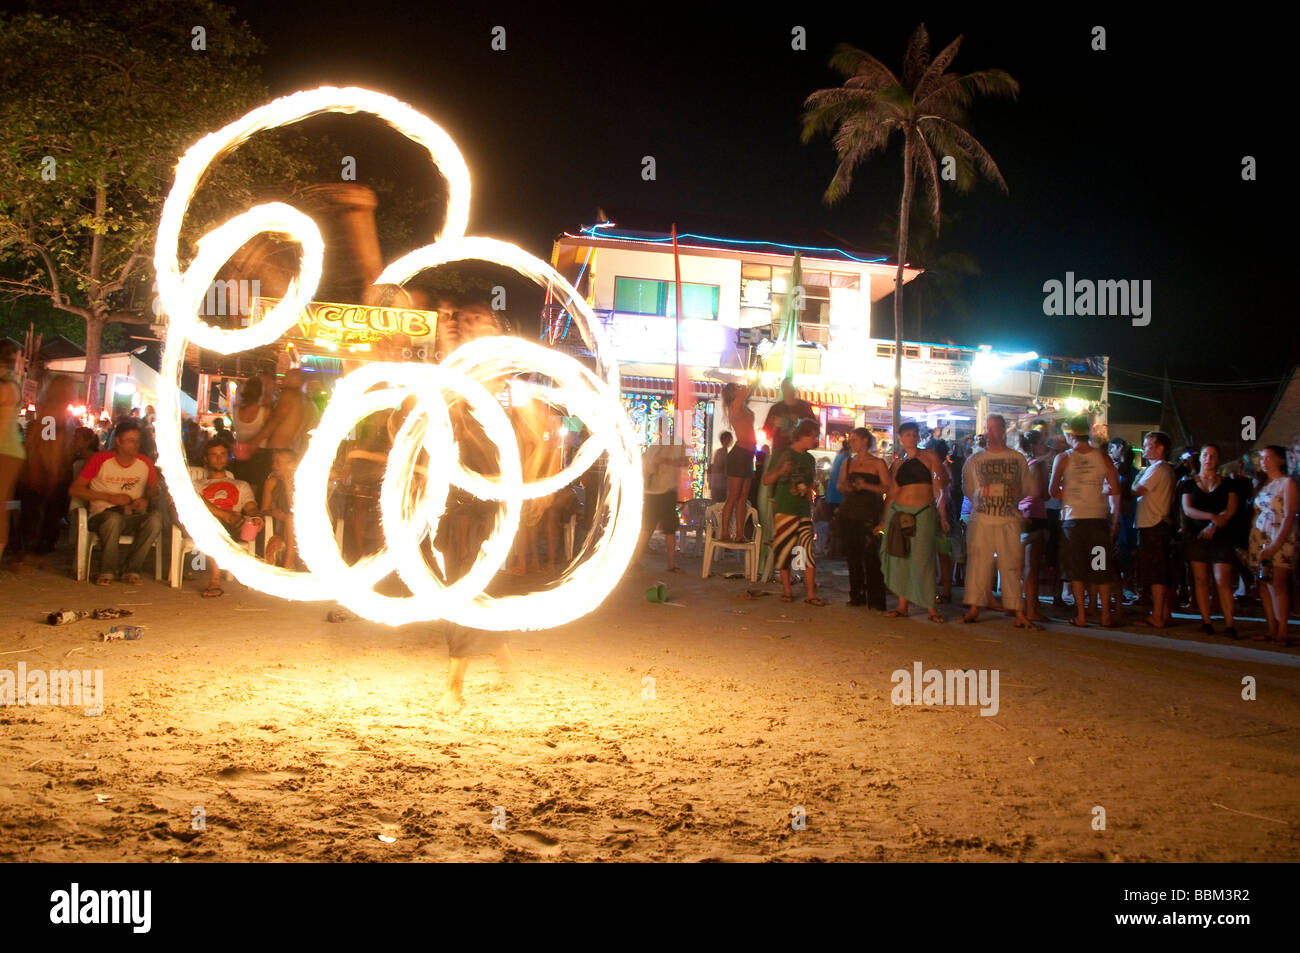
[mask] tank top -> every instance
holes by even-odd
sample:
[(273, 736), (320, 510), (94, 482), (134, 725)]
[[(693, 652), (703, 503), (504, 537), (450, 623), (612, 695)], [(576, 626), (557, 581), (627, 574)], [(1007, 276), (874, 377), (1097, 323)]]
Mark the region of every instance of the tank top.
[(266, 407), (260, 406), (253, 422), (246, 423), (240, 419), (241, 406), (232, 416), (232, 428), (235, 440), (241, 443), (247, 443), (249, 439), (257, 434), (264, 424), (269, 412)]
[(1063, 511), (1062, 516), (1063, 520), (1107, 519), (1110, 511), (1108, 497), (1103, 494), (1105, 483), (1105, 471), (1102, 452), (1095, 448), (1086, 454), (1070, 450), (1070, 462), (1063, 481)]
[[(836, 512), (840, 518), (868, 523), (873, 525), (879, 522), (883, 515), (884, 506), (882, 492), (867, 489), (845, 491), (841, 502)], [(876, 474), (858, 471), (857, 475), (862, 476), (867, 482), (880, 486), (881, 481)]]
[(899, 468), (896, 475), (896, 482), (898, 486), (921, 484), (927, 484), (931, 482), (931, 474), (927, 465), (918, 457), (913, 457), (906, 460)]
[(18, 420), (21, 407), (21, 388), (15, 377), (8, 371), (2, 371), (0, 375), (0, 386), (11, 384), (14, 388), (16, 393), (12, 413), (12, 417), (9, 421), (0, 420), (0, 455), (25, 459), (26, 455)]

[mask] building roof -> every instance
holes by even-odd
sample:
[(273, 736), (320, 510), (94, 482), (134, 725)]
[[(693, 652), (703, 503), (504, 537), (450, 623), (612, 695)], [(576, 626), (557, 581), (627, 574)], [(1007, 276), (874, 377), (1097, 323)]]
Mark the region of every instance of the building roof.
[(815, 227), (781, 224), (769, 225), (690, 213), (677, 215), (637, 209), (613, 208), (606, 210), (602, 221), (564, 234), (570, 237), (602, 238), (671, 245), (671, 227), (677, 223), (679, 247), (692, 247), (770, 255), (792, 256), (797, 250), (805, 257), (862, 264), (889, 264), (892, 258), (885, 250), (866, 248), (843, 237)]
[(1300, 436), (1300, 365), (1297, 365), (1279, 387), (1278, 391), (1259, 431), (1254, 447), (1258, 449), (1271, 445), (1278, 445), (1288, 447)]

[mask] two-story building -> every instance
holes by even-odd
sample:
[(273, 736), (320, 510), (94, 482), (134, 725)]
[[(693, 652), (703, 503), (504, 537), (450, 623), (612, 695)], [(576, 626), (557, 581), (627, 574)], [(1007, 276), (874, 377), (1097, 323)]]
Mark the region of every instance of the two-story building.
[[(798, 315), (794, 378), (799, 394), (812, 404), (822, 426), (822, 447), (836, 446), (844, 433), (857, 426), (870, 427), (889, 443), (894, 381), (894, 343), (871, 337), (872, 306), (893, 291), (896, 268), (885, 256), (813, 244), (798, 245), (678, 230), (675, 255), (671, 233), (605, 222), (564, 233), (553, 244), (552, 263), (588, 301), (608, 334), (622, 374), (623, 400), (645, 441), (657, 440), (660, 423), (673, 408), (675, 370), (679, 362), (692, 384), (694, 407), (686, 437), (692, 454), (691, 484), (696, 496), (705, 491), (704, 468), (726, 422), (719, 395), (725, 381), (748, 376), (758, 384), (751, 403), (760, 426), (778, 397), (784, 359), (780, 320), (793, 284), (794, 253), (800, 253), (802, 308)], [(1076, 408), (1098, 412), (1105, 402), (1105, 361), (1041, 358), (1034, 352), (1011, 354), (985, 347), (905, 342), (902, 379), (904, 417), (924, 420), (934, 432), (954, 436), (975, 432), (985, 413), (999, 411), (1018, 419), (1030, 414), (1060, 415)], [(547, 304), (541, 325), (546, 343), (578, 354), (583, 349), (570, 317), (559, 305)], [(682, 319), (677, 316), (676, 268), (680, 267)], [(904, 282), (916, 279), (921, 270), (906, 266)]]

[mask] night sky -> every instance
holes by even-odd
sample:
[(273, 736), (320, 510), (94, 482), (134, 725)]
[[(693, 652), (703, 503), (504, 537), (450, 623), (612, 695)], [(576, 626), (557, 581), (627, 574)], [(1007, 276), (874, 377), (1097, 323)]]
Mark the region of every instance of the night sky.
[[(896, 146), (857, 170), (853, 194), (832, 209), (820, 200), (835, 165), (829, 138), (799, 142), (801, 103), (808, 93), (840, 82), (826, 64), (837, 41), (860, 46), (899, 72), (907, 37), (924, 16), (935, 52), (958, 34), (966, 36), (954, 70), (1005, 69), (1021, 83), (1020, 102), (984, 101), (974, 106), (972, 130), (1000, 164), (1010, 195), (981, 180), (970, 195), (944, 194), (945, 212), (958, 216), (940, 246), (973, 256), (983, 272), (965, 287), (968, 315), (928, 314), (919, 337), (1057, 354), (1111, 354), (1118, 388), (1159, 396), (1159, 384), (1119, 375), (1122, 368), (1206, 382), (1278, 378), (1297, 360), (1293, 315), (1283, 294), (1286, 249), (1272, 240), (1286, 211), (1275, 99), (1291, 86), (1279, 54), (1259, 46), (1268, 26), (1255, 22), (1137, 19), (1132, 14), (894, 13), (885, 5), (852, 5), (812, 18), (798, 4), (783, 18), (742, 8), (701, 17), (702, 6), (549, 4), (517, 10), (496, 1), (451, 11), (436, 3), (335, 5), (279, 0), (233, 4), (271, 51), (263, 59), (264, 78), (275, 95), (325, 83), (366, 85), (407, 100), (444, 125), (465, 154), (475, 181), (469, 231), (515, 241), (545, 259), (558, 232), (596, 221), (596, 207), (646, 208), (688, 221), (694, 214), (735, 218), (779, 241), (790, 227), (827, 229), (859, 247), (892, 255), (875, 237), (885, 216), (896, 214), (901, 187), (901, 150)], [(1050, 317), (1043, 315), (1043, 283), (1071, 271), (1079, 278), (1151, 280), (1152, 322), (1135, 328), (1126, 317)], [(360, 182), (369, 170), (415, 182), (428, 181), (428, 172), (383, 149), (384, 155), (358, 156)], [(658, 180), (646, 183), (640, 176), (642, 155), (656, 156)], [(792, 26), (808, 28), (808, 51), (791, 50)], [(1258, 181), (1241, 180), (1244, 155), (1258, 160)], [(1089, 48), (1096, 24), (1107, 28), (1107, 50)], [(507, 51), (491, 50), (491, 30), (506, 27)]]

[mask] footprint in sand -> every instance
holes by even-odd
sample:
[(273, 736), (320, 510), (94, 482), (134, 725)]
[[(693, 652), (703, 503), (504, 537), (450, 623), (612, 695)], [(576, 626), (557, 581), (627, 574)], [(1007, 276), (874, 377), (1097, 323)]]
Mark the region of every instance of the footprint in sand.
[(549, 856), (559, 853), (560, 849), (560, 844), (559, 840), (543, 832), (529, 829), (518, 831), (506, 836), (512, 843), (523, 849)]

